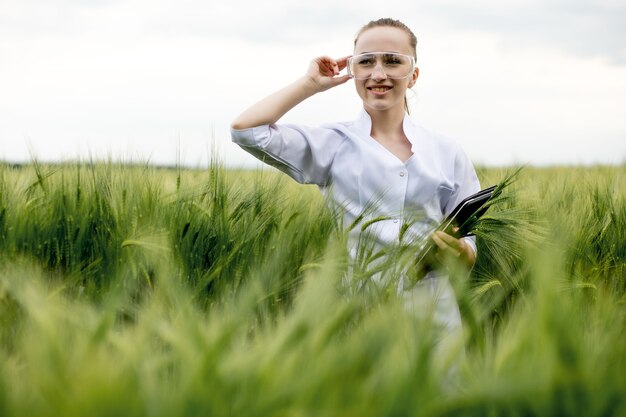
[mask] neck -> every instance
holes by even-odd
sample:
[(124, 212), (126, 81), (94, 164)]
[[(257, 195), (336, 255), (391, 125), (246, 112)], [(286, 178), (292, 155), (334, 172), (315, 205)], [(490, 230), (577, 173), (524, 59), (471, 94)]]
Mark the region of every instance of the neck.
[(374, 111), (370, 109), (365, 109), (370, 116), (371, 120), (371, 134), (374, 138), (378, 135), (387, 135), (397, 133), (403, 131), (403, 123), (405, 115), (404, 111), (393, 111), (395, 112), (387, 111)]

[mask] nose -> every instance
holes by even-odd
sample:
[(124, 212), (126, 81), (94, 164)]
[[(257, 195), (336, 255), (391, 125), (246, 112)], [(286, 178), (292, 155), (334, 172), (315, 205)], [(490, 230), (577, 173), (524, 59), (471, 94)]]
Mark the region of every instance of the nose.
[(387, 77), (382, 67), (383, 66), (379, 64), (375, 66), (375, 67), (372, 71), (371, 78), (374, 80), (383, 80), (387, 78)]

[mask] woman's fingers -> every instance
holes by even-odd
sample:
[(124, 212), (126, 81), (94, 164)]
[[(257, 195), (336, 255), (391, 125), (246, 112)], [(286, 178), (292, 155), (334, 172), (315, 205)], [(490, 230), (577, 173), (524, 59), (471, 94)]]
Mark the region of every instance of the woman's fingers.
[(456, 257), (460, 256), (464, 248), (464, 244), (461, 240), (449, 235), (442, 231), (437, 231), (432, 235), (432, 239), (439, 248), (440, 250), (447, 251), (451, 253)]
[(320, 56), (322, 57), (315, 58), (314, 61), (317, 65), (320, 74), (324, 76), (334, 76), (339, 75), (340, 71), (346, 68), (348, 59), (351, 56), (347, 56), (336, 59), (336, 60), (328, 56)]
[(311, 63), (308, 74), (311, 78), (318, 86), (320, 92), (347, 82), (351, 78), (346, 74), (340, 76), (340, 72), (346, 67), (348, 57), (343, 57), (336, 60), (328, 56), (321, 56), (314, 59)]
[(320, 75), (327, 76), (333, 76), (339, 73), (338, 65), (336, 61), (331, 58), (327, 56), (321, 56), (323, 57), (318, 57), (315, 61), (317, 64)]
[(347, 67), (347, 65), (348, 59), (352, 56), (350, 55), (343, 57), (337, 59), (336, 62), (340, 71)]
[(437, 231), (430, 236), (439, 249), (437, 252), (437, 257), (442, 261), (442, 254), (449, 253), (463, 261), (470, 268), (474, 265), (476, 258), (475, 252), (471, 248), (465, 241), (464, 239), (458, 239), (441, 231)]

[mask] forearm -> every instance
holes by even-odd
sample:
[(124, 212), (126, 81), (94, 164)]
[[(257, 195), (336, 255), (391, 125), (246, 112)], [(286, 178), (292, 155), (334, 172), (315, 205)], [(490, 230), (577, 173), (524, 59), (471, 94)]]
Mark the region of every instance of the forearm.
[(270, 95), (248, 108), (235, 119), (230, 126), (234, 129), (244, 129), (257, 126), (276, 123), (283, 115), (300, 103), (313, 95), (320, 90), (309, 76), (303, 76), (294, 82)]

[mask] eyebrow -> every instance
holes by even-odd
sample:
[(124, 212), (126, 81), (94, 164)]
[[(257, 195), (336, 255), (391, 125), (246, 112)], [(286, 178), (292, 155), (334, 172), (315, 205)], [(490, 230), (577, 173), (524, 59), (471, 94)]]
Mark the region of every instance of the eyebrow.
[(392, 53), (404, 55), (409, 55), (402, 52), (394, 51), (367, 51), (363, 52), (355, 53), (355, 55), (371, 54), (378, 53)]

